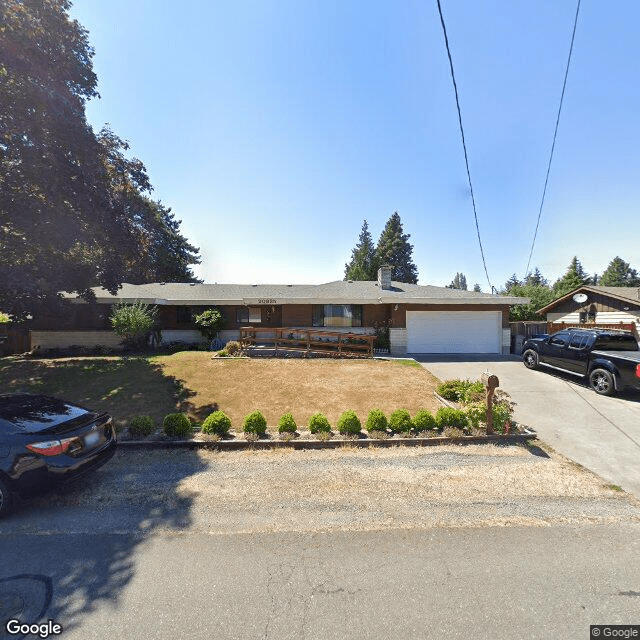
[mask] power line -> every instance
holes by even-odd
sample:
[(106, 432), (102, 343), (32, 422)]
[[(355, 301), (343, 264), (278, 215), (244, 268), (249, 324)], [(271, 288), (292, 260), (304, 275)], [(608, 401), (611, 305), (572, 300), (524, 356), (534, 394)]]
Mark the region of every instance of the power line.
[(454, 89), (460, 130), (462, 139), (466, 168), (473, 208), (478, 240), (483, 263), (484, 269), (489, 286), (493, 290), (488, 273), (482, 244), (480, 234), (476, 206), (470, 173), (468, 157), (462, 120), (457, 86), (455, 78), (453, 64), (444, 20), (440, 0), (437, 0), (437, 4), (444, 36), (445, 43), (450, 66), (450, 71)]
[(545, 198), (550, 171), (552, 161), (555, 147), (560, 118), (571, 59), (580, 7), (581, 0), (578, 0), (570, 46), (562, 90), (553, 138), (543, 191), (538, 217), (530, 253), (525, 274), (525, 279), (528, 274), (536, 239)]

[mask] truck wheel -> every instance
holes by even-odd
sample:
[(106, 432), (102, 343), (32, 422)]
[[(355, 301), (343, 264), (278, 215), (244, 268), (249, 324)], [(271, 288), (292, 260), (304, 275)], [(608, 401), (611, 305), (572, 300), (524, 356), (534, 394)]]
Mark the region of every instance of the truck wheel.
[(589, 376), (590, 385), (595, 392), (601, 395), (611, 395), (615, 390), (614, 378), (612, 373), (604, 369), (594, 369)]
[(0, 518), (4, 517), (10, 511), (13, 501), (13, 497), (11, 492), (5, 482), (0, 478)]
[(527, 349), (523, 354), (523, 361), (525, 366), (530, 369), (534, 369), (538, 368), (538, 355), (535, 351), (531, 349)]

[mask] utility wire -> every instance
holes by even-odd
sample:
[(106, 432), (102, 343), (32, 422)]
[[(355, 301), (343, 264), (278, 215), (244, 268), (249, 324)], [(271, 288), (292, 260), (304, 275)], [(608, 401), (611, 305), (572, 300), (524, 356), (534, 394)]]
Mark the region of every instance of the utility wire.
[(546, 175), (538, 217), (530, 253), (525, 274), (525, 279), (529, 273), (529, 270), (543, 208), (552, 161), (555, 147), (560, 118), (570, 65), (576, 30), (581, 1), (582, 0), (578, 0), (570, 46), (562, 90), (557, 116), (549, 160)]
[(489, 285), (492, 291), (494, 288), (491, 283), (488, 273), (482, 244), (480, 234), (476, 206), (470, 173), (468, 157), (462, 120), (457, 86), (455, 78), (453, 64), (444, 20), (440, 0), (437, 0), (437, 4), (450, 66), (450, 71), (454, 89), (460, 129), (467, 173), (475, 220), (476, 230), (485, 273)]

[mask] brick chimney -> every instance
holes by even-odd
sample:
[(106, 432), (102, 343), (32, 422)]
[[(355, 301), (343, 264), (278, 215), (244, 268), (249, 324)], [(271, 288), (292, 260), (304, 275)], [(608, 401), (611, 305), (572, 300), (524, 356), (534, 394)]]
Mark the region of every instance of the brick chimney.
[(393, 267), (394, 266), (385, 264), (381, 266), (378, 270), (378, 285), (380, 289), (387, 290), (391, 290), (391, 275)]

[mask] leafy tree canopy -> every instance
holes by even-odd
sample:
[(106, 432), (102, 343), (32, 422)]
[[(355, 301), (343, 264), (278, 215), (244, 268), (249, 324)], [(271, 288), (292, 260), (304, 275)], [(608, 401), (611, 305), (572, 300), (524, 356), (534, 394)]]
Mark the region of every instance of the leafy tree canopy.
[[(158, 260), (163, 265), (176, 241), (183, 251), (177, 269), (184, 271), (184, 260), (194, 265), (195, 250), (177, 232), (177, 221), (157, 203), (144, 202), (151, 188), (142, 162), (123, 158), (126, 144), (106, 128), (97, 137), (85, 118), (85, 101), (97, 96), (97, 79), (92, 66), (93, 52), (84, 29), (68, 16), (69, 0), (0, 1), (0, 189), (0, 254), (4, 263), (0, 283), (0, 308), (18, 319), (59, 302), (59, 291), (77, 292), (91, 300), (90, 287), (102, 286), (114, 293), (135, 267), (147, 273), (153, 265), (139, 266), (146, 253), (159, 244), (168, 248)], [(166, 267), (155, 264), (153, 268), (160, 272)]]
[(388, 220), (377, 244), (375, 255), (375, 273), (381, 264), (388, 264), (393, 265), (392, 280), (407, 283), (417, 284), (418, 278), (417, 266), (412, 261), (413, 246), (409, 242), (410, 234), (404, 234), (401, 220), (397, 210)]
[(375, 262), (375, 250), (372, 238), (368, 228), (368, 224), (365, 219), (356, 246), (352, 251), (351, 261), (345, 265), (345, 280), (368, 281), (375, 280), (377, 276)]
[(137, 348), (142, 347), (146, 344), (149, 334), (154, 327), (157, 313), (157, 307), (152, 306), (139, 302), (131, 303), (120, 303), (113, 305), (110, 317), (110, 321), (116, 334), (122, 337), (125, 347), (132, 348)]
[(640, 286), (640, 280), (636, 269), (632, 269), (628, 263), (617, 256), (609, 263), (607, 268), (600, 277), (598, 284), (602, 286), (623, 287), (629, 287)]
[(214, 307), (205, 311), (199, 315), (195, 317), (194, 321), (198, 329), (205, 338), (210, 342), (216, 338), (220, 330), (222, 330), (226, 324), (225, 319), (220, 310)]

